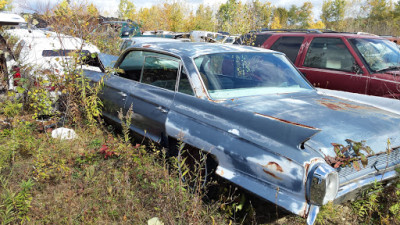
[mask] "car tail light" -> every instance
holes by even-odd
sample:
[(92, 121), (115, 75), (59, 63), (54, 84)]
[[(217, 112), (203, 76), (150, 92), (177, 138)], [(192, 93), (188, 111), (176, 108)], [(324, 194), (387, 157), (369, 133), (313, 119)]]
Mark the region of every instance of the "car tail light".
[(320, 205), (324, 205), (330, 201), (334, 200), (338, 191), (339, 185), (339, 180), (337, 172), (331, 167), (326, 164), (319, 164), (315, 169), (311, 171), (308, 181), (308, 200), (313, 204)]

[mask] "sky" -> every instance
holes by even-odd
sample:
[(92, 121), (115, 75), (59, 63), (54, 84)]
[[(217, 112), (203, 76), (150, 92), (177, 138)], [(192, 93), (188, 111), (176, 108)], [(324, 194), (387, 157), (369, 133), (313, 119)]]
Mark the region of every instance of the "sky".
[[(295, 1), (291, 0), (266, 0), (271, 3), (275, 6), (284, 7), (288, 9), (293, 4), (300, 6), (306, 1), (310, 1), (314, 6), (313, 10), (313, 14), (315, 19), (319, 19), (321, 11), (323, 1), (319, 0), (299, 0)], [(89, 2), (94, 3), (101, 13), (106, 16), (116, 16), (119, 4), (119, 0), (85, 0)], [(14, 4), (16, 12), (27, 11), (20, 6), (28, 4), (30, 6), (27, 8), (39, 8), (44, 5), (48, 3), (52, 5), (59, 3), (62, 0), (14, 0)], [(225, 3), (227, 0), (178, 0), (186, 3), (193, 9), (197, 9), (198, 5), (202, 3), (206, 5), (218, 7), (221, 3)], [(131, 0), (137, 8), (141, 8), (145, 7), (147, 8), (165, 1), (159, 0)], [(250, 0), (241, 0), (243, 2)], [(265, 0), (260, 0), (261, 2), (265, 2)]]

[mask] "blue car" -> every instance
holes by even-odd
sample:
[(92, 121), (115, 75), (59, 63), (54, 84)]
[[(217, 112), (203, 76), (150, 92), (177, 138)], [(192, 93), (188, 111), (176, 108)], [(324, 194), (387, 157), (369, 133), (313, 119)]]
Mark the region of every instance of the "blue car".
[[(106, 81), (100, 97), (104, 105), (103, 116), (118, 123), (118, 112), (121, 108), (126, 111), (132, 106), (134, 114), (131, 119), (131, 130), (166, 146), (179, 140), (212, 156), (217, 164), (215, 174), (293, 213), (306, 218), (309, 224), (313, 224), (320, 207), (330, 201), (338, 203), (351, 199), (361, 190), (376, 181), (384, 182), (398, 177), (394, 168), (400, 163), (400, 105), (398, 100), (314, 88), (282, 53), (259, 48), (205, 43), (167, 43), (151, 43), (139, 48), (127, 48), (113, 66), (120, 71), (110, 76)], [(100, 80), (104, 73), (86, 70), (85, 76), (94, 82)]]

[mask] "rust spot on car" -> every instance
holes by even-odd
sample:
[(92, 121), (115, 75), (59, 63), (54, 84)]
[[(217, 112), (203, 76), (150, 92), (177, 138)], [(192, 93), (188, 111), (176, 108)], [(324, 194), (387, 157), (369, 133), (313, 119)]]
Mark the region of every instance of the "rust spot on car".
[(298, 123), (297, 123), (290, 121), (274, 117), (258, 113), (254, 112), (254, 114), (260, 116), (271, 119), (282, 122), (289, 124), (295, 125), (296, 126), (303, 127), (315, 130), (319, 130), (318, 129), (313, 127)]
[(361, 109), (370, 109), (374, 107), (363, 106), (355, 104), (350, 104), (345, 102), (332, 100), (333, 99), (322, 98), (324, 99), (318, 100), (317, 101), (318, 103), (324, 106), (333, 110), (339, 111), (342, 110)]
[(304, 218), (307, 218), (309, 213), (309, 205), (307, 203), (303, 203), (303, 207), (302, 205), (303, 211), (302, 209), (303, 213), (298, 216), (300, 216)]
[(281, 180), (283, 179), (277, 176), (271, 172), (266, 170), (267, 169), (263, 169), (264, 172), (269, 175), (275, 178), (276, 179)]
[(260, 165), (263, 167), (263, 171), (267, 174), (277, 179), (281, 180), (283, 178), (281, 178), (274, 173), (272, 172), (278, 172), (283, 173), (283, 169), (282, 168), (278, 163), (274, 162), (269, 162), (269, 163), (265, 165)]
[(277, 163), (275, 162), (270, 162), (266, 165), (263, 165), (262, 167), (277, 171), (282, 173), (283, 171), (282, 167)]

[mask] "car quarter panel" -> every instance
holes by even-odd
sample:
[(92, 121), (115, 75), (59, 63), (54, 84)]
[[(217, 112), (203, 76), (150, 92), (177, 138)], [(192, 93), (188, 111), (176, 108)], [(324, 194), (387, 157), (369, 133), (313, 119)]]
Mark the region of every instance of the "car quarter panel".
[(177, 92), (166, 122), (166, 131), (168, 135), (210, 153), (216, 157), (218, 162), (217, 174), (253, 192), (258, 195), (287, 209), (299, 215), (304, 216), (308, 209), (306, 197), (306, 181), (309, 168), (323, 160), (318, 153), (308, 150), (301, 150), (298, 145), (319, 131), (318, 129), (288, 123), (257, 115), (252, 113), (231, 109), (221, 104), (215, 103)]

